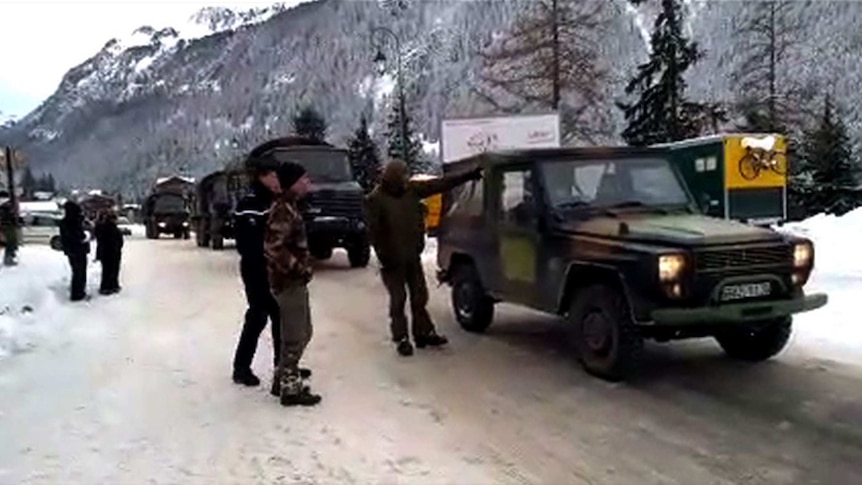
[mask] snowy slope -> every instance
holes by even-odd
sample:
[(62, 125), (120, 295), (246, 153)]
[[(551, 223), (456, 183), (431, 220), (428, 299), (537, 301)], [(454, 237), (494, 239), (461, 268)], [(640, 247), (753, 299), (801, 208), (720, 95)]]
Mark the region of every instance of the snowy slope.
[(68, 280), (66, 262), (61, 252), (54, 251), (46, 246), (29, 246), (20, 248), (19, 255), (20, 265), (10, 268), (0, 266), (0, 360), (19, 352), (25, 351), (36, 345), (39, 339), (52, 332), (55, 326), (62, 323), (62, 306), (60, 302), (66, 295), (66, 284)]
[(826, 292), (829, 296), (829, 303), (823, 308), (797, 317), (797, 340), (810, 341), (833, 346), (862, 355), (862, 325), (859, 320), (859, 299), (862, 294), (862, 215), (862, 209), (857, 209), (840, 217), (820, 214), (805, 221), (784, 226), (783, 230), (810, 238), (815, 243), (815, 269), (806, 288), (807, 292)]

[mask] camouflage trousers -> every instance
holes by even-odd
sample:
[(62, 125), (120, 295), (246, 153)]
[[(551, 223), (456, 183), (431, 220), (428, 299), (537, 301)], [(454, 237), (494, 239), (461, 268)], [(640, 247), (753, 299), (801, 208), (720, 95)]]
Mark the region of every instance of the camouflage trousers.
[(302, 286), (288, 288), (274, 295), (279, 307), (280, 313), (281, 341), (280, 359), (275, 378), (280, 381), (281, 394), (296, 395), (300, 394), (302, 389), (302, 382), (299, 370), (299, 363), (306, 347), (310, 341), (313, 333), (311, 320), (309, 294), (307, 286)]

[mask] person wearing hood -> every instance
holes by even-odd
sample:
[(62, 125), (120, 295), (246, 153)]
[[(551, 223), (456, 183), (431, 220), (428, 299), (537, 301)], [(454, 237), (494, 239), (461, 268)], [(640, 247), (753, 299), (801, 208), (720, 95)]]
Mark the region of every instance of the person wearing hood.
[(60, 222), (60, 235), (63, 251), (68, 256), (72, 272), (70, 297), (71, 301), (80, 301), (86, 299), (87, 267), (87, 256), (90, 251), (90, 239), (84, 228), (84, 215), (81, 206), (73, 201), (67, 201), (64, 205), (65, 216)]
[(413, 347), (408, 335), (408, 326), (405, 309), (408, 293), (411, 307), (413, 340), (418, 348), (435, 347), (447, 344), (449, 340), (437, 333), (426, 308), (429, 296), (421, 259), (425, 243), (425, 225), (422, 200), (433, 195), (444, 193), (467, 182), (481, 179), (483, 170), (479, 167), (463, 174), (422, 181), (410, 180), (408, 167), (404, 161), (394, 159), (384, 167), (379, 185), (366, 197), (366, 208), (371, 242), (380, 263), (383, 283), (389, 295), (390, 332), (398, 353), (403, 356), (413, 355)]
[(278, 367), (280, 348), (280, 331), (279, 308), (269, 288), (264, 250), (264, 235), (271, 206), (275, 195), (281, 192), (276, 172), (278, 162), (270, 158), (261, 158), (254, 154), (246, 160), (246, 168), (251, 181), (249, 193), (238, 202), (235, 213), (236, 229), (236, 246), (240, 256), (240, 271), (248, 306), (233, 361), (233, 382), (248, 386), (256, 386), (260, 384), (260, 380), (252, 371), (251, 367), (260, 336), (269, 320), (271, 324), (274, 369)]

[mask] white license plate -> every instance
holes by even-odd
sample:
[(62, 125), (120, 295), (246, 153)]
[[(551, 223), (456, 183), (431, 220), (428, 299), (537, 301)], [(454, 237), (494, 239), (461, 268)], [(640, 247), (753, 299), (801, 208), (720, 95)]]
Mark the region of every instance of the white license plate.
[(721, 293), (721, 301), (727, 301), (754, 298), (771, 295), (771, 282), (764, 282), (762, 283), (755, 283), (731, 285), (723, 287)]

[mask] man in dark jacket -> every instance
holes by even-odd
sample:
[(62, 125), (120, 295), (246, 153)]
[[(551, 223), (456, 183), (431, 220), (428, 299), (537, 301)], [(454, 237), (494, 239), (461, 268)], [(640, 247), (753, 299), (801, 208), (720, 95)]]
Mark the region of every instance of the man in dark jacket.
[(381, 265), (381, 275), (390, 298), (390, 325), (392, 337), (401, 356), (413, 355), (413, 347), (408, 337), (408, 325), (404, 311), (409, 290), (412, 318), (412, 331), (414, 343), (420, 348), (445, 345), (448, 341), (445, 337), (437, 334), (426, 308), (429, 296), (421, 260), (425, 242), (425, 223), (423, 215), (422, 200), (430, 196), (446, 192), (468, 181), (481, 179), (481, 167), (464, 174), (423, 181), (410, 181), (408, 177), (408, 166), (402, 161), (397, 160), (391, 162), (384, 168), (380, 183), (365, 200), (371, 241)]
[(63, 250), (69, 260), (72, 271), (70, 300), (79, 301), (86, 299), (87, 263), (87, 256), (90, 250), (89, 236), (84, 229), (84, 217), (82, 207), (73, 201), (67, 201), (64, 205), (65, 214), (60, 223), (60, 234)]
[(99, 292), (104, 296), (120, 292), (119, 277), (122, 250), (124, 243), (123, 235), (117, 225), (117, 216), (112, 210), (102, 212), (94, 230), (95, 238), (97, 242), (96, 259), (102, 263), (102, 278)]
[(258, 386), (261, 380), (250, 369), (260, 336), (267, 323), (267, 319), (271, 320), (271, 327), (275, 368), (279, 365), (280, 342), (280, 326), (278, 305), (270, 291), (264, 254), (264, 233), (274, 195), (281, 192), (276, 172), (278, 164), (274, 159), (251, 156), (246, 160), (246, 166), (252, 181), (250, 193), (238, 202), (235, 215), (236, 225), (236, 244), (240, 257), (240, 271), (248, 304), (244, 323), (236, 350), (233, 365), (233, 381), (247, 386)]

